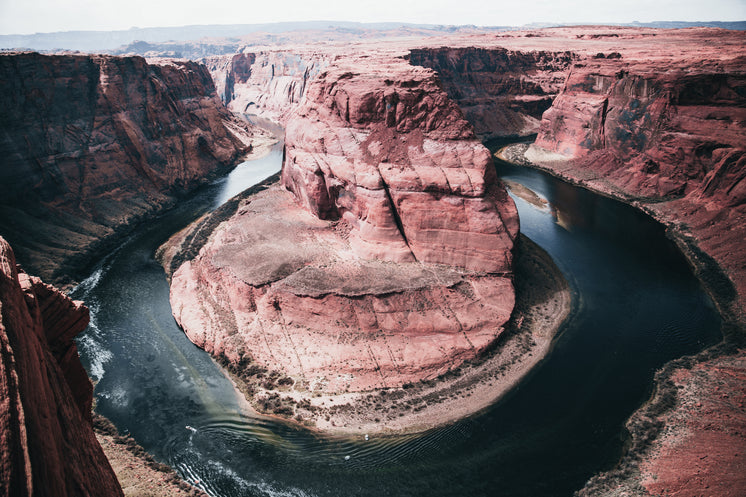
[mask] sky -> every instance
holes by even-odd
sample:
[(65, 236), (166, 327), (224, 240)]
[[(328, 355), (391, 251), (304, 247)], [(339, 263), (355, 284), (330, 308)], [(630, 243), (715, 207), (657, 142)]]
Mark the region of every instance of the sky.
[(746, 0), (445, 0), (149, 0), (0, 0), (0, 34), (17, 34), (77, 30), (117, 30), (135, 27), (159, 27), (204, 24), (248, 24), (287, 21), (322, 20), (372, 22), (400, 22), (453, 25), (471, 24), (480, 26), (519, 25), (536, 22), (567, 23), (618, 23), (660, 21), (746, 21)]

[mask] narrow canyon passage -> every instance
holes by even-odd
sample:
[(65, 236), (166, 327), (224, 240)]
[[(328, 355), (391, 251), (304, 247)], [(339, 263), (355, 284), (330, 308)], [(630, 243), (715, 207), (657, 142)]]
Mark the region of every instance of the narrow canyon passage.
[[(662, 228), (631, 208), (566, 184), (538, 171), (497, 164), (502, 178), (525, 185), (546, 202), (529, 203), (516, 196), (523, 233), (543, 247), (568, 277), (576, 297), (576, 307), (550, 356), (508, 397), (482, 414), (425, 434), (396, 437), (327, 437), (249, 414), (231, 384), (207, 355), (188, 341), (171, 316), (166, 278), (152, 253), (172, 233), (217, 202), (223, 187), (215, 184), (143, 228), (111, 255), (74, 293), (91, 307), (92, 325), (80, 341), (82, 359), (96, 383), (97, 409), (159, 458), (214, 496), (260, 495), (568, 495), (583, 485), (590, 475), (613, 464), (621, 451), (623, 421), (648, 396), (654, 370), (670, 359), (699, 349), (718, 340), (719, 317), (680, 255), (665, 237)], [(279, 169), (282, 151), (276, 150), (260, 162), (243, 166), (227, 182), (255, 167), (265, 172), (244, 187)]]

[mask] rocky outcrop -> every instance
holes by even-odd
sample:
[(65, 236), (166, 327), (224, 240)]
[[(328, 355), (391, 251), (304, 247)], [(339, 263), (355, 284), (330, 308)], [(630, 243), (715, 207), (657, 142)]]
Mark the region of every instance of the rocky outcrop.
[(300, 105), (287, 117), (285, 161), (281, 180), (287, 191), (276, 186), (241, 201), (234, 214), (214, 230), (197, 257), (184, 263), (172, 274), (171, 299), (174, 316), (195, 343), (231, 364), (240, 376), (266, 375), (294, 388), (298, 395), (331, 394), (394, 387), (437, 376), (482, 353), (499, 336), (513, 309), (512, 248), (518, 229), (517, 209), (497, 180), (488, 151), (479, 142), (457, 106), (446, 95), (432, 70), (412, 66), (400, 58), (339, 59), (311, 82)]
[(505, 190), (498, 186), (490, 155), (477, 139), (459, 109), (443, 91), (433, 71), (408, 65), (402, 61), (381, 59), (367, 62), (364, 70), (352, 62), (338, 63), (314, 81), (303, 103), (289, 120), (286, 131), (286, 156), (282, 177), (283, 183), (310, 212), (322, 219), (343, 219), (351, 227), (350, 244), (361, 257), (400, 262), (416, 261), (449, 265), (466, 269), (493, 273), (510, 272), (512, 242), (518, 229), (517, 213)]
[(714, 258), (732, 282), (713, 283), (712, 289), (727, 306), (738, 295), (746, 295), (746, 275), (742, 263), (746, 254), (742, 241), (746, 236), (746, 64), (746, 54), (741, 50), (724, 57), (711, 54), (670, 64), (665, 71), (646, 60), (634, 60), (629, 55), (623, 59), (587, 61), (574, 67), (563, 91), (545, 115), (536, 143), (527, 153), (528, 158), (604, 192), (638, 202), (654, 216), (683, 234), (682, 244), (693, 258)]
[(0, 485), (3, 495), (24, 496), (123, 496), (116, 478), (94, 435), (91, 422), (92, 386), (80, 362), (73, 338), (88, 325), (88, 309), (80, 302), (73, 302), (54, 288), (18, 269), (13, 252), (6, 241), (0, 237), (0, 392)]
[(171, 300), (174, 315), (192, 341), (214, 355), (247, 369), (260, 367), (290, 377), (299, 391), (329, 393), (391, 387), (438, 376), (484, 350), (501, 332), (511, 313), (514, 300), (511, 279), (501, 275), (487, 275), (413, 262), (395, 264), (356, 256), (344, 224), (320, 220), (300, 207), (290, 193), (276, 186), (241, 202), (236, 214), (218, 227), (195, 259), (185, 263), (172, 275)]
[(0, 232), (12, 242), (23, 264), (47, 279), (62, 280), (86, 263), (91, 254), (103, 248), (107, 239), (174, 201), (177, 197), (230, 167), (250, 147), (251, 131), (222, 106), (206, 67), (192, 62), (163, 62), (148, 65), (144, 58), (76, 55), (45, 56), (33, 53), (8, 53), (0, 55), (0, 157)]
[(207, 57), (202, 60), (209, 69), (220, 97), (229, 109), (239, 114), (253, 114), (284, 124), (287, 116), (300, 102), (309, 84), (329, 62), (331, 56), (301, 51), (295, 52), (272, 51), (255, 53), (247, 52), (226, 56)]
[(746, 188), (739, 174), (746, 161), (744, 142), (746, 135), (746, 58), (727, 62), (707, 63), (695, 66), (676, 65), (663, 72), (658, 66), (628, 59), (602, 59), (587, 61), (574, 67), (562, 92), (544, 116), (536, 146), (575, 159), (604, 174), (607, 180), (637, 196), (658, 198), (693, 193), (708, 197), (717, 196), (729, 206), (738, 205), (746, 201)]
[(572, 62), (579, 58), (571, 51), (553, 52), (534, 50), (525, 52), (500, 48), (483, 48), (475, 47), (459, 48), (441, 47), (412, 49), (408, 57), (411, 64), (434, 69), (448, 94), (459, 106), (482, 140), (506, 136), (526, 136), (537, 132), (543, 112), (548, 109), (563, 86)]

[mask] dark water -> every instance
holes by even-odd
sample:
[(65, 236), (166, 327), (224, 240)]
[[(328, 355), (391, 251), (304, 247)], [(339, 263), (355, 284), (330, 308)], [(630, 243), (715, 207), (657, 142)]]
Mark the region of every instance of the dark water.
[[(92, 325), (79, 342), (87, 370), (97, 379), (97, 409), (158, 457), (214, 496), (570, 496), (593, 473), (613, 465), (621, 450), (624, 419), (648, 396), (654, 370), (672, 358), (697, 351), (719, 339), (719, 317), (685, 263), (657, 224), (628, 207), (566, 184), (534, 170), (498, 165), (500, 175), (525, 185), (549, 201), (550, 206), (541, 210), (517, 198), (523, 232), (549, 252), (570, 281), (578, 303), (550, 357), (507, 398), (478, 416), (421, 435), (389, 438), (329, 438), (244, 413), (233, 389), (207, 355), (190, 343), (171, 318), (166, 279), (152, 253), (169, 235), (222, 198), (217, 184), (142, 230), (108, 258), (76, 292), (75, 297), (84, 299), (92, 308)], [(279, 169), (281, 150), (269, 158), (271, 173)]]

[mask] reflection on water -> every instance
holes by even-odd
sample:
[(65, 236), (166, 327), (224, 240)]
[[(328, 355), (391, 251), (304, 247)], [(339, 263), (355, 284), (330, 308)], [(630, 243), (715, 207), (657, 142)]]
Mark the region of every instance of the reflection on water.
[(251, 115), (251, 121), (271, 130), (278, 138), (278, 142), (273, 146), (268, 154), (262, 157), (243, 162), (234, 168), (229, 174), (217, 181), (220, 188), (211, 208), (215, 209), (236, 195), (242, 192), (249, 187), (261, 182), (274, 174), (278, 171), (283, 159), (283, 130), (267, 120)]
[[(207, 355), (188, 341), (171, 316), (166, 278), (152, 254), (164, 240), (237, 187), (233, 178), (211, 186), (140, 231), (101, 264), (100, 268), (76, 290), (75, 297), (84, 299), (92, 308), (92, 324), (79, 342), (86, 368), (96, 379), (97, 409), (159, 458), (214, 496), (455, 496), (570, 496), (591, 474), (612, 464), (620, 453), (623, 422), (648, 393), (654, 370), (671, 358), (696, 351), (718, 339), (719, 320), (711, 304), (660, 227), (632, 209), (561, 182), (536, 171), (500, 166), (500, 175), (529, 187), (552, 205), (541, 210), (517, 198), (523, 232), (547, 250), (567, 276), (579, 302), (551, 356), (509, 396), (483, 414), (421, 435), (400, 437), (327, 437), (247, 413), (231, 385)], [(277, 161), (272, 172), (279, 170), (280, 153), (266, 160)], [(242, 181), (249, 181), (250, 162)]]
[(253, 185), (261, 182), (277, 172), (277, 163), (282, 161), (282, 142), (273, 146), (269, 154), (261, 158), (244, 162), (238, 165), (230, 174), (220, 181), (221, 190), (216, 197), (213, 205), (213, 209), (218, 207), (234, 196), (242, 192), (247, 188), (246, 185)]

